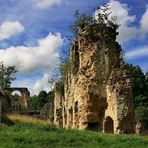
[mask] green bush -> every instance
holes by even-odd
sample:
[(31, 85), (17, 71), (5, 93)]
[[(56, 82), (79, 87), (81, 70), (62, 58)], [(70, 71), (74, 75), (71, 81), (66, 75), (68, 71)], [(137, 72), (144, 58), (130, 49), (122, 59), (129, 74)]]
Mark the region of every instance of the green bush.
[(11, 100), (9, 94), (5, 93), (2, 99), (2, 111), (5, 112), (9, 112), (10, 110), (11, 104)]
[(52, 100), (54, 96), (53, 90), (52, 92), (51, 90), (48, 94), (46, 91), (41, 91), (38, 96), (35, 96), (31, 97), (30, 101), (29, 99), (29, 109), (34, 110), (39, 110), (43, 108), (46, 103), (50, 103)]
[(148, 108), (146, 107), (139, 107), (135, 109), (136, 122), (140, 122), (145, 129), (148, 129)]

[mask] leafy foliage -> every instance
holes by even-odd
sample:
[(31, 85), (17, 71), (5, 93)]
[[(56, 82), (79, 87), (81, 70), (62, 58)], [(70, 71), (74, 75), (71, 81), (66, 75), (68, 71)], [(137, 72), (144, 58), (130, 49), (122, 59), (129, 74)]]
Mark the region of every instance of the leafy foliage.
[[(74, 23), (70, 26), (70, 30), (71, 30), (73, 34), (73, 39), (74, 37), (77, 41), (78, 36), (83, 36), (87, 42), (91, 41), (96, 42), (94, 41), (98, 42), (99, 39), (101, 44), (101, 42), (115, 41), (118, 33), (117, 30), (119, 26), (116, 22), (117, 17), (110, 17), (110, 9), (108, 5), (104, 5), (104, 6), (97, 9), (96, 12), (96, 17), (93, 16), (88, 14), (82, 13), (78, 10), (76, 10), (74, 15), (75, 19)], [(76, 69), (77, 66), (72, 62), (70, 58), (67, 59), (61, 62), (60, 67), (61, 80), (59, 80), (63, 83), (66, 79), (68, 74), (69, 72), (70, 74), (71, 70), (75, 71), (74, 68)], [(119, 51), (121, 51), (121, 47), (117, 44)], [(71, 46), (73, 43), (72, 41)], [(69, 57), (71, 56), (70, 54)], [(75, 62), (76, 64), (76, 61)]]
[(31, 97), (30, 101), (29, 99), (29, 109), (34, 110), (39, 110), (43, 108), (43, 107), (46, 103), (50, 103), (53, 99), (54, 98), (54, 94), (53, 91), (51, 91), (48, 93), (45, 91), (41, 91), (38, 96), (35, 96)]
[(58, 81), (55, 85), (56, 92), (57, 91), (62, 95), (60, 96), (64, 96), (64, 83), (62, 81)]
[(80, 11), (78, 10), (76, 10), (74, 16), (76, 20), (75, 20), (74, 24), (70, 26), (70, 28), (73, 34), (76, 36), (78, 35), (79, 29), (84, 30), (84, 29), (88, 29), (90, 25), (94, 22), (94, 20), (92, 16), (80, 13)]
[(134, 99), (133, 101), (135, 109), (135, 111), (136, 121), (141, 123), (144, 128), (147, 129), (148, 129), (148, 72), (145, 74), (144, 74), (139, 66), (135, 66), (131, 64), (127, 64), (126, 67), (131, 77), (132, 82), (133, 98)]
[(139, 66), (135, 66), (131, 64), (127, 64), (127, 66), (129, 73), (130, 74), (133, 85), (133, 86), (132, 90), (133, 88), (133, 94), (135, 98), (135, 96), (144, 95), (145, 83), (145, 76), (140, 67)]
[[(104, 5), (100, 7), (96, 10), (95, 16), (96, 14), (95, 18), (94, 16), (82, 13), (81, 14), (79, 10), (76, 10), (75, 15), (74, 13), (75, 21), (70, 27), (71, 30), (75, 37), (76, 39), (79, 33), (84, 31), (87, 32), (87, 36), (85, 37), (89, 38), (87, 37), (93, 38), (94, 41), (96, 37), (99, 38), (103, 35), (103, 37), (101, 38), (105, 39), (104, 36), (109, 33), (112, 37), (113, 35), (115, 40), (117, 34), (119, 34), (115, 31), (118, 29), (119, 25), (117, 23), (117, 17), (110, 17), (111, 12), (110, 11), (109, 5)], [(100, 35), (101, 31), (103, 33)]]
[(148, 87), (148, 81), (147, 74), (148, 73), (144, 74), (139, 66), (135, 66), (131, 64), (126, 64), (126, 67), (130, 75), (132, 82), (132, 86), (134, 101), (133, 99), (135, 107), (142, 106), (148, 107), (148, 91), (147, 93)]
[(148, 129), (148, 108), (144, 107), (138, 107), (137, 109), (136, 107), (135, 113), (137, 122), (140, 122), (145, 129)]
[(7, 93), (6, 92), (2, 98), (2, 111), (5, 112), (9, 112), (10, 111), (11, 103), (11, 99), (9, 94)]
[(60, 70), (59, 68), (61, 76), (61, 81), (60, 79), (61, 83), (64, 83), (66, 81), (68, 73), (70, 70), (70, 66), (71, 68), (70, 64), (71, 66), (70, 61), (64, 61), (66, 62), (62, 62), (60, 65)]
[(15, 66), (5, 66), (1, 61), (0, 66), (0, 89), (4, 89), (5, 88), (10, 87), (12, 81), (15, 80), (15, 76), (14, 75), (17, 71), (16, 72)]

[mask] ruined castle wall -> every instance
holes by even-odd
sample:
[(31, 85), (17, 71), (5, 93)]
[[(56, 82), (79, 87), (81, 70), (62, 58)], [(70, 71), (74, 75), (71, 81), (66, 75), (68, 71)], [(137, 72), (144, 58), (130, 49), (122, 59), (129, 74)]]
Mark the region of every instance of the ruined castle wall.
[[(105, 121), (107, 117), (111, 117), (113, 119), (114, 125), (113, 130), (114, 128), (114, 133), (129, 133), (134, 132), (134, 117), (132, 100), (132, 96), (131, 83), (130, 79), (125, 70), (123, 71), (124, 70), (115, 69), (112, 73), (109, 80), (107, 87), (107, 98), (108, 106), (105, 114), (105, 118), (104, 122), (107, 122)], [(105, 132), (105, 129), (104, 130)]]
[[(88, 43), (87, 41), (83, 42), (82, 41), (81, 36), (79, 39), (78, 46), (74, 46), (72, 49), (72, 57), (73, 63), (79, 61), (79, 67), (75, 67), (78, 68), (78, 72), (70, 75), (71, 83), (67, 85), (64, 86), (66, 86), (65, 95), (66, 105), (68, 118), (71, 120), (71, 114), (73, 117), (72, 125), (68, 120), (67, 127), (69, 127), (83, 129), (92, 128), (88, 125), (94, 124), (98, 124), (98, 127), (102, 129), (103, 125), (102, 124), (105, 110), (106, 102), (106, 94), (105, 83), (107, 78), (105, 77), (106, 75), (106, 64), (105, 60), (106, 61), (105, 57), (100, 55), (104, 55), (104, 50), (100, 49), (103, 47), (99, 47), (98, 43), (93, 43), (95, 42)], [(78, 50), (79, 57), (75, 56), (76, 51), (74, 50)], [(78, 104), (78, 114), (76, 108), (76, 114), (75, 112), (76, 104)], [(72, 114), (71, 110), (73, 110)], [(102, 82), (104, 83), (99, 83)]]
[[(71, 64), (64, 87), (64, 98), (62, 103), (57, 100), (61, 100), (61, 96), (57, 91), (55, 94), (55, 100), (54, 104), (55, 110), (55, 122), (62, 120), (63, 128), (76, 128), (82, 130), (86, 129), (93, 130), (100, 130), (105, 132), (114, 133), (120, 133), (131, 132), (133, 131), (134, 119), (132, 104), (132, 95), (130, 79), (124, 69), (123, 62), (120, 56), (120, 51), (119, 46), (115, 39), (109, 36), (103, 37), (103, 41), (101, 38), (103, 34), (100, 34), (99, 38), (91, 40), (85, 37), (85, 33), (82, 31), (77, 40), (73, 44), (71, 48), (70, 59)], [(59, 119), (60, 115), (57, 114), (57, 109), (61, 109), (62, 115), (62, 119)]]
[(54, 124), (56, 124), (58, 126), (63, 126), (63, 122), (62, 111), (63, 109), (62, 104), (63, 96), (62, 96), (60, 88), (56, 86), (54, 92), (55, 90), (54, 104)]

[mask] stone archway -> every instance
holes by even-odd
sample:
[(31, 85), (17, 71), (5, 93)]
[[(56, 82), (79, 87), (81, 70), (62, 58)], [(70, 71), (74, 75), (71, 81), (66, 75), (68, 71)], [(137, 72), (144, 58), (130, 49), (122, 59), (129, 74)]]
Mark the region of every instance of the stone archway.
[[(28, 108), (28, 102), (30, 95), (30, 93), (27, 88), (21, 88), (17, 87), (19, 88), (5, 88), (4, 91), (10, 94), (11, 94), (15, 91), (16, 91), (20, 92), (21, 96), (21, 100), (20, 105), (21, 103), (21, 108)], [(11, 104), (13, 101), (12, 99)]]
[(13, 111), (17, 111), (21, 109), (21, 104), (22, 98), (21, 100), (22, 96), (20, 92), (21, 91), (13, 91), (11, 94), (10, 98), (11, 100), (11, 110)]
[(68, 117), (69, 123), (68, 121), (68, 126), (71, 127), (73, 126), (73, 110), (72, 106), (69, 110), (68, 108)]
[(78, 116), (78, 101), (76, 101), (74, 107), (74, 123), (75, 127), (79, 128), (77, 127), (79, 127)]
[(109, 116), (107, 116), (104, 122), (104, 132), (107, 133), (114, 133), (114, 124), (113, 119)]

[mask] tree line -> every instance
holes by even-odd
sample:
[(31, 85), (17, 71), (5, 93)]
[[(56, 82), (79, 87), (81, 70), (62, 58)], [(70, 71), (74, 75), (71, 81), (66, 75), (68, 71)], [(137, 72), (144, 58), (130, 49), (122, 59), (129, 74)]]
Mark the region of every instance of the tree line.
[(135, 112), (136, 122), (137, 122), (141, 123), (144, 128), (147, 129), (148, 129), (148, 70), (145, 74), (140, 67), (140, 66), (137, 65), (135, 66), (131, 64), (126, 64), (126, 69), (127, 69), (129, 74), (131, 78), (132, 84), (133, 100), (134, 108)]

